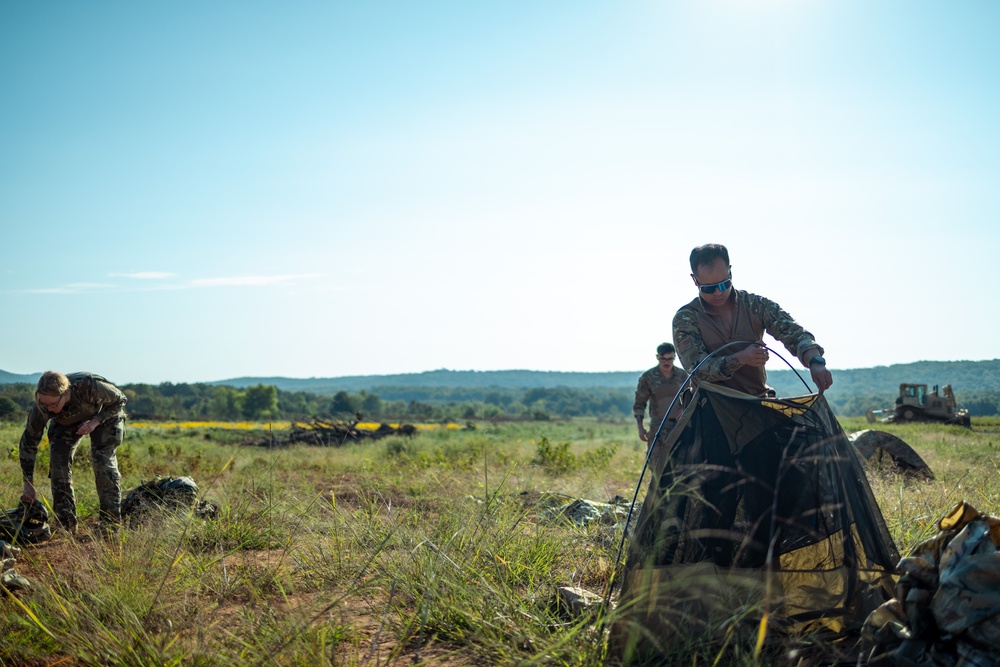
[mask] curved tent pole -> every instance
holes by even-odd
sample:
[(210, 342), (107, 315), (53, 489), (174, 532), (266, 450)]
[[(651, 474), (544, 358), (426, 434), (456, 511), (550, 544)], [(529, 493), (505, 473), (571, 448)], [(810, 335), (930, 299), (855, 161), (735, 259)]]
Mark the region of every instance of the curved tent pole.
[[(633, 496), (614, 563), (614, 568), (608, 583), (604, 600), (605, 607), (608, 603), (614, 586), (615, 572), (620, 563), (628, 530), (634, 511), (634, 507), (654, 448), (663, 426), (668, 419), (664, 418), (660, 423), (651, 441), (652, 445), (648, 447), (644, 462)], [(733, 341), (718, 348), (710, 353), (697, 364), (676, 394), (665, 413), (666, 415), (670, 414), (679, 398), (692, 382), (701, 366), (721, 351), (731, 346), (741, 344), (757, 344), (753, 341)], [(774, 354), (785, 363), (802, 382), (808, 392), (813, 393), (811, 388), (798, 371), (790, 362), (772, 348), (764, 345), (763, 348)]]

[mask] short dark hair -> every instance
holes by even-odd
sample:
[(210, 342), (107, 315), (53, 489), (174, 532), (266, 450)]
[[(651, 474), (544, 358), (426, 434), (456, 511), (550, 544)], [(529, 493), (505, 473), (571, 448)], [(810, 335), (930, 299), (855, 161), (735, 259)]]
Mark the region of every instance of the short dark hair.
[(698, 267), (710, 264), (717, 258), (722, 258), (728, 267), (730, 263), (728, 251), (726, 247), (720, 244), (706, 244), (693, 249), (690, 255), (690, 263), (692, 274), (696, 274)]
[(664, 342), (657, 346), (656, 351), (657, 355), (661, 355), (669, 353), (675, 353), (675, 347), (670, 343)]

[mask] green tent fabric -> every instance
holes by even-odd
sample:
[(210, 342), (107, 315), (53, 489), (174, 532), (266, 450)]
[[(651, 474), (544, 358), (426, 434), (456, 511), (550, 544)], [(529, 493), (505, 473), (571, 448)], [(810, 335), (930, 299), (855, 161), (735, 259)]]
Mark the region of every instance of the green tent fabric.
[(651, 454), (653, 476), (635, 528), (623, 573), (611, 651), (619, 656), (665, 651), (678, 636), (696, 632), (723, 635), (734, 618), (758, 624), (765, 614), (773, 631), (820, 631), (842, 633), (859, 629), (868, 614), (893, 595), (892, 573), (900, 558), (865, 476), (863, 465), (822, 395), (764, 400), (709, 383), (700, 383), (677, 424)]

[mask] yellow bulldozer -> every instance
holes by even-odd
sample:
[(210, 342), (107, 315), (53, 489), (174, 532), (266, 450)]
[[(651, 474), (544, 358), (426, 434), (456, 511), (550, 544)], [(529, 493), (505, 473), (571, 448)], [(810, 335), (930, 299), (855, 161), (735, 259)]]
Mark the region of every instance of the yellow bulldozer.
[(940, 390), (936, 384), (929, 393), (927, 384), (909, 384), (905, 383), (900, 385), (894, 408), (875, 410), (869, 409), (866, 416), (869, 423), (875, 423), (880, 417), (882, 422), (892, 423), (919, 422), (938, 422), (961, 425), (971, 429), (971, 419), (967, 409), (957, 407), (957, 402), (951, 386), (946, 384)]

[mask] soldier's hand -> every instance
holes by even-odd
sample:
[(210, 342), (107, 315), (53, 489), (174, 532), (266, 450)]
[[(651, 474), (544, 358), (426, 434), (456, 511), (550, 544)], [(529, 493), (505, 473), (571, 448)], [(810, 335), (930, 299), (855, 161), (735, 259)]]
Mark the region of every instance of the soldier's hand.
[(764, 367), (770, 356), (762, 343), (755, 343), (742, 350), (734, 355), (739, 360), (741, 365), (755, 367)]
[(832, 375), (825, 365), (821, 364), (814, 364), (810, 366), (811, 375), (814, 383), (821, 394), (832, 385)]
[(640, 439), (644, 442), (648, 442), (648, 434), (646, 430), (642, 427), (640, 426), (638, 430), (638, 434)]
[(76, 432), (77, 435), (86, 435), (92, 433), (96, 428), (100, 422), (95, 419), (90, 419), (80, 424)]
[(25, 480), (23, 487), (21, 502), (28, 506), (36, 500), (36, 491), (31, 482)]

